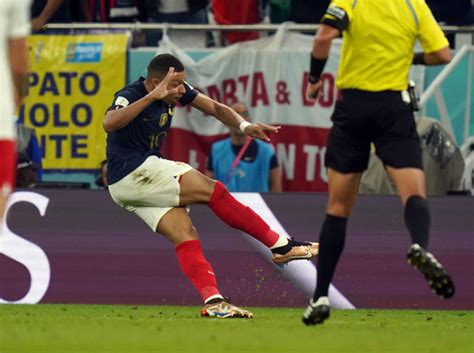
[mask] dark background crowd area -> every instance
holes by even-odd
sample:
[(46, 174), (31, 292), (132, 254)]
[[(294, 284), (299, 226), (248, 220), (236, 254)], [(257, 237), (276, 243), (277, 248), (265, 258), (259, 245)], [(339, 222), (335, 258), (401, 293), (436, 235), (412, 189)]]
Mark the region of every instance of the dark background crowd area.
[[(218, 23), (224, 24), (239, 23), (260, 23), (267, 15), (271, 23), (278, 23), (286, 21), (292, 21), (296, 23), (319, 23), (322, 16), (330, 1), (326, 0), (189, 0), (176, 1), (172, 0), (34, 0), (32, 7), (32, 18), (40, 16), (43, 9), (48, 5), (58, 7), (54, 14), (45, 22), (52, 23), (87, 22), (162, 22), (166, 21), (170, 23), (208, 23), (208, 16), (194, 16), (200, 12), (212, 12)], [(472, 0), (426, 0), (438, 22), (459, 26), (472, 25), (474, 21)], [(173, 8), (178, 9), (174, 13)]]

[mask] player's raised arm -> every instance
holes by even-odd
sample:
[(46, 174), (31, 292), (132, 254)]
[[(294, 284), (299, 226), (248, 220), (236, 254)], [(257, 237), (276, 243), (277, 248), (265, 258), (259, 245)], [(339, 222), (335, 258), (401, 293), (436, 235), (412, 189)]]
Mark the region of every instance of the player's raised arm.
[(126, 126), (142, 111), (154, 101), (153, 97), (146, 96), (128, 105), (129, 100), (125, 97), (118, 95), (114, 103), (114, 107), (106, 113), (103, 123), (103, 129), (108, 133), (122, 128)]
[(171, 81), (175, 78), (176, 74), (173, 67), (171, 67), (164, 79), (160, 81), (156, 81), (156, 85), (148, 87), (149, 93), (145, 96), (129, 105), (129, 100), (125, 97), (119, 94), (116, 96), (114, 104), (106, 114), (103, 122), (103, 126), (106, 132), (110, 132), (122, 128), (127, 125), (141, 112), (154, 101), (158, 100), (162, 100), (177, 93), (177, 89), (175, 88), (170, 89), (168, 86)]
[(281, 127), (279, 126), (272, 126), (264, 124), (252, 124), (244, 119), (235, 111), (229, 107), (214, 100), (203, 94), (199, 93), (192, 103), (192, 106), (207, 114), (215, 117), (224, 124), (230, 127), (238, 128), (247, 135), (256, 138), (269, 142), (270, 138), (268, 137), (267, 132), (278, 132)]

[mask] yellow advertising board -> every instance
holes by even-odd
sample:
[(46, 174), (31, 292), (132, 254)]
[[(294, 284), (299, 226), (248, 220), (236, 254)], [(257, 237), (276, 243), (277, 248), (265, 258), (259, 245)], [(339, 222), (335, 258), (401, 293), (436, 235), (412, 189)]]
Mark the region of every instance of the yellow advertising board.
[(129, 38), (127, 34), (115, 34), (93, 35), (37, 35), (29, 37), (29, 66), (27, 93), (19, 112), (19, 119), (28, 126), (34, 128), (43, 154), (43, 170), (84, 170), (97, 169), (101, 160), (105, 159), (105, 143), (106, 135), (101, 125), (106, 110), (112, 103), (114, 93), (125, 85), (127, 48)]

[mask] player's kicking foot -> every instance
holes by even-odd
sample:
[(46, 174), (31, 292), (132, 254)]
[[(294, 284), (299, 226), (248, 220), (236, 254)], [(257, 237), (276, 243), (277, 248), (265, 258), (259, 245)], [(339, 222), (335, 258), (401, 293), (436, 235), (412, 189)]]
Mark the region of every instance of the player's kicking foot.
[(201, 316), (206, 317), (229, 318), (252, 318), (253, 314), (249, 311), (243, 309), (233, 305), (225, 301), (221, 301), (217, 303), (207, 304), (201, 309)]
[(300, 260), (304, 259), (308, 260), (318, 255), (319, 249), (319, 243), (316, 243), (304, 241), (298, 241), (292, 238), (288, 240), (288, 244), (284, 246), (278, 248), (272, 249), (272, 259), (274, 263), (278, 265), (282, 265), (294, 260)]
[(408, 263), (421, 272), (429, 284), (434, 293), (446, 299), (450, 298), (454, 295), (455, 291), (454, 283), (449, 275), (443, 267), (431, 253), (427, 251), (418, 244), (412, 244), (407, 254)]
[(330, 305), (328, 297), (321, 297), (315, 302), (311, 299), (305, 312), (304, 312), (302, 320), (304, 324), (309, 325), (314, 325), (323, 323), (330, 315)]

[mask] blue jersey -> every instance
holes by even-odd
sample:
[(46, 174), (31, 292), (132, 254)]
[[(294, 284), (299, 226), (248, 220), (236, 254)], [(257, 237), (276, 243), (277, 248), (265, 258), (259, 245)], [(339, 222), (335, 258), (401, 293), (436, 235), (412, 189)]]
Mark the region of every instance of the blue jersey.
[(234, 192), (269, 192), (269, 187), (270, 173), (272, 169), (278, 167), (278, 163), (272, 146), (264, 142), (254, 139), (238, 164), (232, 172), (229, 180), (229, 173), (231, 166), (242, 146), (233, 146), (230, 138), (228, 138), (217, 142), (212, 145), (209, 160), (208, 169), (212, 171), (215, 179), (219, 180), (225, 184), (229, 191)]
[[(175, 107), (163, 101), (155, 101), (138, 114), (129, 124), (122, 128), (111, 132), (107, 136), (107, 161), (108, 167), (107, 176), (109, 184), (113, 184), (129, 174), (145, 161), (148, 156), (155, 155), (161, 157), (160, 148), (165, 138), (170, 127)], [(126, 86), (115, 94), (114, 100), (109, 110), (117, 109), (128, 106), (142, 98), (148, 94), (144, 85), (144, 77)], [(194, 100), (199, 92), (186, 83), (184, 84), (186, 91), (179, 101), (184, 106), (189, 104)]]

